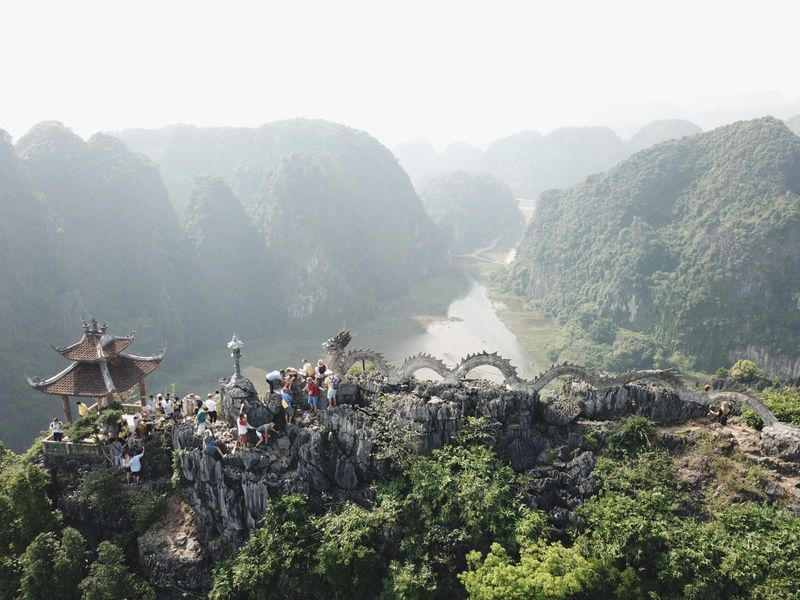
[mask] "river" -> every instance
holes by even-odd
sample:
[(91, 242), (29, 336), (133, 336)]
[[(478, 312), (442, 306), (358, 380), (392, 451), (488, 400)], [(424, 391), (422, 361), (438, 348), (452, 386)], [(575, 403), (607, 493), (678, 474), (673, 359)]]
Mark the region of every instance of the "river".
[[(391, 363), (400, 364), (405, 358), (420, 353), (428, 353), (445, 361), (449, 367), (454, 367), (466, 355), (484, 350), (497, 353), (511, 361), (522, 377), (531, 377), (534, 373), (534, 365), (531, 357), (520, 344), (515, 335), (498, 317), (497, 312), (502, 306), (491, 301), (486, 288), (465, 269), (461, 273), (466, 280), (466, 291), (453, 298), (446, 311), (446, 317), (428, 322), (421, 333), (416, 322), (407, 327), (387, 326), (376, 323), (362, 329), (352, 328), (354, 338), (349, 348), (370, 348), (382, 352)], [(503, 236), (499, 236), (488, 245), (461, 256), (461, 260), (490, 261), (499, 259), (486, 257), (498, 244)], [(320, 341), (313, 344), (301, 344), (292, 348), (293, 353), (306, 355), (312, 360), (321, 352)], [(478, 368), (470, 375), (500, 382), (502, 378), (494, 368)], [(533, 201), (520, 199), (519, 204), (527, 225), (532, 217), (535, 209)], [(260, 387), (265, 370), (250, 366), (245, 373)], [(499, 261), (507, 264), (514, 260), (516, 241), (509, 252)], [(420, 370), (417, 377), (434, 379), (439, 378), (432, 371)], [(291, 362), (299, 362), (300, 357), (286, 357)], [(269, 368), (278, 368), (277, 363)], [(336, 332), (325, 332), (330, 335)]]

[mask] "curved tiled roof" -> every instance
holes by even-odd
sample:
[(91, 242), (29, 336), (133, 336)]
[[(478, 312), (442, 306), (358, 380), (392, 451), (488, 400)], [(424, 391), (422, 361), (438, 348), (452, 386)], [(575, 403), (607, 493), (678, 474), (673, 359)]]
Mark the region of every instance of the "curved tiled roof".
[(88, 361), (97, 362), (104, 359), (104, 355), (114, 355), (122, 353), (133, 341), (133, 336), (117, 337), (106, 336), (111, 340), (102, 340), (105, 334), (93, 333), (87, 333), (76, 343), (66, 347), (56, 347), (56, 349), (65, 359), (73, 361)]

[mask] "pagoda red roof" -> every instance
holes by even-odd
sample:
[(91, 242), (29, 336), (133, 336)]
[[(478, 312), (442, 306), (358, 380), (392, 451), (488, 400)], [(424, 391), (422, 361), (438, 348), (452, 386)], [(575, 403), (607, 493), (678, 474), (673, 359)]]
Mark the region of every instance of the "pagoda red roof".
[(106, 334), (92, 333), (87, 333), (76, 343), (66, 347), (56, 347), (56, 351), (68, 360), (75, 361), (97, 361), (101, 360), (108, 355), (115, 355), (121, 353), (133, 342), (134, 338), (133, 334), (125, 337), (113, 337)]
[(164, 351), (149, 357), (134, 356), (122, 352), (134, 341), (134, 334), (124, 337), (113, 337), (105, 332), (105, 324), (98, 328), (96, 320), (92, 319), (91, 324), (84, 323), (85, 334), (80, 341), (68, 347), (55, 348), (62, 356), (74, 362), (61, 372), (48, 379), (28, 378), (29, 384), (35, 389), (47, 394), (98, 398), (114, 392), (124, 392), (131, 388), (157, 368), (162, 360)]

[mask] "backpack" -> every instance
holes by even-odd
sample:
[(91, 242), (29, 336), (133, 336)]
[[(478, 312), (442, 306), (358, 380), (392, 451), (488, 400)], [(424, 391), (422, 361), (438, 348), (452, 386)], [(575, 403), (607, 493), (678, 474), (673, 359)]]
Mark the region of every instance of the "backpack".
[(339, 379), (337, 377), (333, 377), (331, 381), (333, 389), (338, 391), (340, 383)]

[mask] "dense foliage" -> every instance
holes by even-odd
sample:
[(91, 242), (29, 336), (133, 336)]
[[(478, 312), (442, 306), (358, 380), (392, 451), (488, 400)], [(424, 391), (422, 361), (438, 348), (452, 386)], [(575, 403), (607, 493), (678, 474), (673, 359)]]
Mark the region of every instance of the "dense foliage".
[[(800, 339), (795, 280), (800, 266), (800, 139), (774, 118), (762, 118), (675, 140), (638, 153), (605, 175), (597, 175), (568, 190), (548, 192), (541, 196), (535, 220), (527, 231), (508, 278), (508, 286), (529, 301), (537, 302), (573, 329), (591, 363), (646, 366), (683, 361), (713, 370), (729, 358), (755, 352), (775, 358), (766, 370), (794, 360)], [(574, 345), (555, 348), (555, 354), (573, 359)], [(627, 344), (631, 346), (628, 359), (612, 356)], [(580, 335), (576, 320), (593, 321), (588, 327), (580, 323), (589, 334)], [(587, 320), (586, 307), (595, 307)]]
[(511, 189), (490, 175), (472, 175), (464, 171), (458, 171), (431, 179), (420, 187), (420, 197), (429, 216), (442, 232), (454, 252), (464, 252), (486, 246), (501, 235), (522, 225), (522, 217)]
[[(97, 562), (89, 562), (95, 556), (80, 532), (70, 526), (65, 527), (60, 512), (54, 510), (49, 497), (53, 490), (53, 483), (47, 471), (34, 462), (35, 453), (18, 456), (8, 451), (0, 443), (0, 599), (45, 600), (93, 600), (97, 598), (154, 598), (153, 590), (145, 581), (130, 572), (122, 549), (108, 542), (101, 543), (97, 550)], [(82, 478), (77, 486), (76, 499), (93, 511), (130, 512), (134, 535), (141, 534), (163, 507), (163, 496), (146, 490), (138, 492), (129, 504), (121, 493), (118, 478), (109, 469), (99, 468), (91, 471)]]

